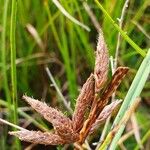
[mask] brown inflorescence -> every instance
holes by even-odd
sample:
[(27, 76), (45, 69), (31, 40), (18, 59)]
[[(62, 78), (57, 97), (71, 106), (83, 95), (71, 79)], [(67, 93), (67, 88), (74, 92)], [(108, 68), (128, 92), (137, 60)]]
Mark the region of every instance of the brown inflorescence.
[[(82, 145), (89, 134), (105, 121), (107, 117), (111, 115), (112, 113), (121, 102), (117, 100), (108, 105), (109, 99), (113, 93), (117, 88), (128, 71), (128, 67), (119, 67), (114, 74), (111, 81), (107, 85), (101, 94), (100, 93), (102, 88), (104, 88), (105, 82), (106, 84), (109, 65), (109, 57), (107, 47), (102, 33), (99, 35), (96, 53), (96, 57), (95, 64), (94, 73), (91, 74), (83, 86), (77, 100), (75, 108), (72, 119), (71, 119), (66, 116), (60, 111), (48, 106), (47, 104), (29, 97), (24, 95), (23, 99), (29, 103), (33, 109), (34, 109), (49, 122), (53, 125), (54, 129), (54, 133), (49, 132), (33, 131), (25, 130), (10, 132), (9, 133), (16, 136), (21, 140), (37, 144), (54, 145), (65, 144), (76, 143)], [(89, 107), (89, 115), (86, 113)]]

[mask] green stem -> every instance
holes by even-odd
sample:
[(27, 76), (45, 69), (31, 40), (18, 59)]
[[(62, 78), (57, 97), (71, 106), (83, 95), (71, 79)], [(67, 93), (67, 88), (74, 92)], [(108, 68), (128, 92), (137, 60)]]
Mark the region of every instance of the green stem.
[(112, 24), (116, 29), (117, 30), (119, 31), (121, 35), (134, 49), (140, 54), (144, 57), (146, 55), (145, 51), (144, 51), (135, 43), (133, 41), (126, 33), (126, 32), (123, 31), (117, 24), (116, 22), (115, 24), (115, 22), (107, 12), (99, 2), (98, 0), (95, 0), (95, 2), (104, 14), (107, 18)]
[[(10, 53), (11, 59), (10, 57), (11, 61), (11, 77), (12, 93), (12, 100), (14, 108), (13, 117), (13, 123), (16, 124), (18, 123), (17, 106), (18, 108), (17, 95), (17, 82), (16, 65), (16, 40), (15, 36), (16, 30), (16, 21), (17, 5), (17, 0), (12, 0), (11, 12), (11, 16), (10, 31)], [(18, 139), (15, 139), (15, 144), (16, 142), (15, 148), (19, 150), (21, 147), (20, 148), (20, 143)]]
[(16, 62), (15, 64), (16, 58), (16, 41), (15, 37), (16, 27), (16, 18), (17, 6), (17, 2), (16, 0), (12, 0), (11, 16), (11, 20), (10, 33), (10, 42), (11, 58), (11, 76), (12, 92), (12, 99), (14, 107), (14, 124), (17, 124), (17, 87), (16, 72)]
[(1, 48), (2, 50), (2, 67), (4, 83), (4, 87), (6, 98), (8, 102), (9, 106), (8, 104), (9, 111), (10, 109), (11, 103), (11, 99), (9, 91), (8, 81), (7, 74), (7, 66), (6, 57), (7, 59), (6, 54), (6, 38), (7, 18), (8, 8), (9, 0), (6, 0), (5, 3), (4, 8), (3, 23), (2, 38)]

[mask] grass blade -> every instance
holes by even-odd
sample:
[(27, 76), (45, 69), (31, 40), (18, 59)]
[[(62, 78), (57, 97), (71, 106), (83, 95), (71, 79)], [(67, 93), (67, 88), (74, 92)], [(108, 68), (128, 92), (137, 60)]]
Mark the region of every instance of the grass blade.
[[(113, 127), (118, 124), (121, 119), (124, 115), (124, 114), (128, 108), (128, 107), (132, 105), (136, 99), (140, 94), (144, 86), (150, 72), (150, 48), (140, 67), (138, 70), (138, 71), (130, 87), (128, 92), (122, 105), (114, 121), (113, 126)], [(117, 134), (115, 136), (110, 146), (110, 148), (111, 150), (115, 149), (116, 145), (117, 145), (117, 141), (118, 141), (124, 129), (124, 127), (119, 129)]]
[(16, 16), (17, 6), (17, 2), (16, 0), (12, 0), (11, 16), (11, 20), (10, 33), (10, 42), (11, 58), (11, 76), (12, 92), (12, 99), (14, 107), (14, 123), (17, 124), (17, 87), (16, 72), (16, 62), (15, 64), (16, 58), (16, 41), (15, 37), (16, 27)]
[[(17, 124), (18, 120), (17, 109), (18, 106), (17, 101), (17, 82), (16, 65), (16, 41), (15, 37), (16, 27), (16, 21), (17, 5), (17, 0), (12, 0), (11, 12), (11, 16), (10, 31), (10, 47), (11, 63), (11, 76), (12, 92), (12, 101), (14, 106), (13, 119), (13, 123), (16, 124)], [(15, 148), (19, 150), (20, 148), (20, 143), (18, 139), (15, 139), (15, 144), (16, 142)]]
[(6, 0), (4, 8), (3, 20), (3, 24), (2, 37), (1, 50), (2, 48), (2, 67), (3, 75), (4, 83), (4, 87), (6, 98), (9, 104), (8, 108), (10, 109), (11, 103), (11, 99), (9, 91), (9, 88), (7, 74), (7, 64), (6, 59), (7, 61), (6, 57), (7, 59), (6, 52), (6, 38), (7, 22), (7, 16), (8, 8), (9, 0)]
[(127, 33), (123, 31), (117, 24), (116, 22), (115, 24), (115, 22), (107, 12), (99, 2), (98, 0), (95, 0), (95, 2), (97, 5), (101, 10), (107, 18), (112, 24), (116, 29), (117, 30), (119, 31), (121, 35), (134, 49), (140, 54), (144, 57), (146, 55), (144, 51), (135, 43), (134, 44), (133, 40), (129, 39), (131, 38), (126, 34)]
[(134, 101), (134, 102), (125, 113), (125, 114), (122, 118), (118, 124), (119, 125), (117, 125), (110, 131), (105, 140), (101, 146), (98, 150), (103, 150), (107, 149), (107, 147), (112, 140), (114, 136), (117, 132), (119, 129), (123, 129), (125, 126), (125, 125), (129, 119), (132, 113), (134, 112), (138, 105), (141, 99), (139, 98), (138, 97), (136, 101)]
[(61, 5), (58, 1), (59, 0), (52, 0), (53, 2), (62, 13), (69, 19), (74, 23), (80, 26), (89, 32), (90, 30), (90, 28), (77, 20), (68, 13)]

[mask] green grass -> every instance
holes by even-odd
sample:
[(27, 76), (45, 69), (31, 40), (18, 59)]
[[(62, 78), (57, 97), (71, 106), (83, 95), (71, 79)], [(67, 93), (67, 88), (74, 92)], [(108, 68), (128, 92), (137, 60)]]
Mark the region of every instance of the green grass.
[[(72, 109), (74, 109), (74, 105), (80, 88), (93, 69), (94, 63), (94, 51), (96, 48), (96, 43), (98, 34), (91, 20), (83, 6), (81, 1), (71, 0), (63, 0), (59, 1), (68, 14), (75, 18), (81, 23), (89, 27), (91, 31), (89, 32), (74, 22), (69, 19), (54, 5), (53, 1), (44, 0), (44, 1), (37, 0), (33, 1), (21, 0), (23, 1), (9, 0), (2, 0), (0, 3), (0, 16), (2, 16), (0, 22), (0, 75), (1, 79), (0, 84), (0, 115), (2, 111), (1, 117), (22, 126), (26, 122), (30, 124), (26, 128), (37, 130), (37, 129), (44, 130), (51, 129), (51, 125), (48, 124), (34, 112), (28, 111), (23, 111), (22, 107), (29, 106), (20, 99), (24, 93), (38, 99), (43, 99), (49, 104), (55, 107), (58, 107), (65, 112), (66, 110), (54, 87), (50, 87), (51, 82), (48, 77), (44, 68), (47, 65), (64, 96), (71, 105)], [(150, 17), (148, 8), (150, 1), (148, 0), (143, 0), (139, 1), (131, 0), (126, 12), (122, 31), (118, 26), (117, 18), (119, 18), (124, 4), (124, 0), (115, 0), (111, 2), (107, 0), (102, 1), (100, 5), (97, 0), (93, 1), (86, 1), (89, 6), (91, 7), (94, 14), (102, 28), (107, 45), (109, 50), (109, 54), (115, 57), (115, 54), (118, 32), (121, 32), (122, 38), (119, 50), (118, 65), (128, 66), (130, 69), (128, 76), (123, 82), (116, 93), (116, 97), (119, 98), (124, 99), (129, 88), (138, 69), (150, 46), (149, 43), (149, 39), (141, 32), (133, 21), (140, 24), (147, 34), (150, 33), (149, 22)], [(8, 129), (7, 125), (3, 125), (0, 129), (0, 143), (3, 147), (4, 150), (9, 148), (7, 144), (9, 140), (11, 147), (16, 146), (16, 149), (20, 149), (19, 145), (15, 145), (15, 140), (7, 134), (8, 131), (13, 129)], [(27, 31), (26, 26), (27, 24), (31, 24), (35, 29), (43, 43), (45, 49), (41, 49), (38, 45), (32, 34)], [(146, 143), (149, 130), (148, 126), (142, 126), (145, 122), (137, 115), (137, 119), (142, 133), (141, 139)], [(142, 100), (146, 99), (147, 100), (150, 96), (149, 92), (150, 88), (150, 84), (148, 79), (141, 94)], [(148, 116), (150, 112), (143, 109), (150, 106), (143, 100), (141, 106), (137, 113), (141, 113), (140, 117)], [(130, 142), (130, 138), (125, 141), (127, 150)], [(134, 149), (137, 145), (136, 140), (133, 140)], [(148, 119), (146, 123), (150, 125), (150, 121)], [(16, 64), (20, 59), (23, 60), (18, 64)]]
[(10, 52), (11, 68), (11, 79), (12, 91), (11, 89), (12, 96), (12, 100), (14, 107), (14, 117), (13, 115), (14, 119), (13, 121), (16, 125), (18, 121), (17, 120), (17, 109), (18, 105), (17, 98), (17, 80), (16, 65), (16, 21), (17, 5), (17, 1), (15, 0), (12, 1), (11, 14), (10, 30)]
[[(7, 16), (8, 10), (9, 0), (8, 0), (5, 2), (3, 16), (3, 20), (2, 24), (3, 26), (3, 30), (1, 36), (1, 57), (2, 69), (1, 67), (2, 71), (3, 78), (4, 88), (3, 86), (4, 90), (5, 96), (8, 103), (8, 111), (10, 111), (11, 102), (11, 98), (10, 95), (8, 81), (7, 68), (6, 64), (7, 66), (6, 57), (7, 59), (6, 50), (6, 36), (7, 24), (6, 26), (7, 22)], [(4, 133), (1, 138), (1, 142), (0, 142), (2, 146), (2, 149), (6, 149), (5, 143), (6, 141), (6, 132), (2, 132)], [(8, 116), (7, 119), (9, 120), (12, 118)], [(7, 132), (7, 129), (6, 130)]]
[(7, 60), (6, 45), (6, 39), (7, 23), (7, 16), (8, 10), (9, 0), (6, 0), (4, 8), (3, 19), (3, 29), (2, 33), (1, 48), (1, 52), (2, 60), (1, 58), (2, 66), (3, 77), (4, 83), (4, 89), (7, 102), (8, 100), (9, 108), (11, 104), (11, 99), (9, 89), (8, 79), (7, 70)]
[[(16, 22), (17, 6), (17, 2), (16, 0), (12, 0), (11, 13), (10, 30), (10, 54), (11, 66), (10, 64), (11, 68), (11, 95), (12, 103), (14, 107), (12, 114), (13, 112), (13, 122), (14, 124), (18, 124), (18, 116), (17, 111), (18, 105), (17, 88), (17, 81), (16, 64)], [(20, 142), (16, 137), (15, 139), (15, 143), (16, 143), (14, 147), (14, 148), (18, 149), (22, 148), (20, 146)]]

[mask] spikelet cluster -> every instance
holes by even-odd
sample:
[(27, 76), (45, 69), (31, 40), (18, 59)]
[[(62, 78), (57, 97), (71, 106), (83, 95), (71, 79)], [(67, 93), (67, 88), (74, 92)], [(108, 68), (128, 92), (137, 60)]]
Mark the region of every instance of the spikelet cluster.
[[(112, 113), (121, 102), (120, 100), (117, 100), (108, 105), (108, 101), (112, 94), (117, 88), (128, 71), (128, 67), (119, 67), (114, 74), (111, 81), (107, 85), (107, 86), (101, 95), (101, 97), (99, 93), (103, 90), (101, 90), (104, 86), (107, 80), (107, 76), (109, 68), (109, 59), (107, 47), (102, 33), (99, 35), (96, 53), (95, 60), (95, 65), (94, 70), (86, 81), (82, 88), (80, 93), (77, 99), (75, 109), (71, 120), (60, 111), (47, 105), (47, 104), (24, 95), (23, 98), (28, 104), (49, 122), (54, 126), (54, 132), (49, 132), (33, 131), (25, 130), (10, 132), (11, 135), (15, 135), (21, 140), (29, 142), (38, 144), (53, 145), (75, 143), (82, 144), (87, 136), (101, 125)], [(92, 106), (89, 112), (89, 116), (85, 115), (88, 110)]]

